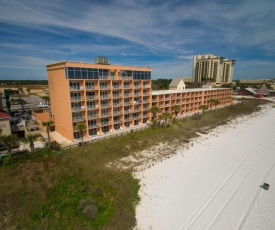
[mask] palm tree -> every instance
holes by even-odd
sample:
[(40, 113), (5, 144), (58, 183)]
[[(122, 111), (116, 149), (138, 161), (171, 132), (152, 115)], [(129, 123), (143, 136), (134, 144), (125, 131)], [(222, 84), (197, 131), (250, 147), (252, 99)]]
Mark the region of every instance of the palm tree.
[(26, 88), (26, 90), (28, 94), (29, 96), (30, 94), (31, 89), (30, 88)]
[(151, 107), (149, 111), (153, 114), (153, 119), (154, 121), (156, 117), (156, 113), (157, 114), (161, 112), (161, 109), (159, 107), (155, 106), (154, 106), (152, 107)]
[(206, 105), (200, 105), (199, 108), (200, 109), (202, 110), (202, 113), (204, 113), (204, 111), (208, 110), (208, 106)]
[(46, 131), (48, 136), (48, 140), (50, 148), (52, 148), (51, 144), (50, 135), (49, 136), (51, 126), (55, 123), (54, 122), (53, 120), (48, 120), (50, 121), (43, 121), (42, 124), (45, 128), (46, 126)]
[(171, 110), (175, 113), (175, 117), (177, 117), (178, 113), (180, 110), (180, 105), (173, 105), (171, 108)]
[(23, 88), (21, 87), (18, 88), (18, 92), (21, 96), (23, 92)]
[(14, 134), (9, 134), (11, 135), (6, 135), (0, 136), (0, 140), (2, 144), (3, 143), (7, 148), (9, 156), (11, 157), (11, 155), (12, 147), (16, 145), (18, 140), (18, 136)]
[(173, 119), (171, 118), (173, 117), (170, 113), (166, 112), (160, 115), (160, 119), (164, 120), (163, 124), (165, 128), (168, 124), (168, 121)]
[(83, 131), (87, 128), (86, 124), (82, 123), (78, 123), (75, 127), (76, 130), (80, 132), (81, 136), (81, 143), (83, 147)]
[(50, 104), (50, 97), (48, 96), (44, 96), (40, 98), (43, 100), (44, 100), (45, 104)]
[(25, 140), (28, 142), (29, 142), (31, 151), (33, 152), (35, 150), (34, 146), (34, 142), (38, 136), (39, 135), (28, 135)]

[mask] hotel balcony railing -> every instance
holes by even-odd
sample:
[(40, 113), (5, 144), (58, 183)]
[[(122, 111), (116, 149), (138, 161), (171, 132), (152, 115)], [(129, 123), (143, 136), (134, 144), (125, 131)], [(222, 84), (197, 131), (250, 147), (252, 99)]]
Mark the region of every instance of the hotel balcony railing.
[(149, 92), (143, 92), (143, 95), (149, 95)]
[(115, 94), (114, 93), (113, 98), (119, 98), (123, 96), (120, 94)]
[(70, 87), (71, 92), (72, 91), (77, 90), (81, 90), (85, 89), (81, 86), (77, 86), (73, 87)]
[(171, 100), (176, 100), (177, 98), (176, 97), (172, 97)]
[(132, 94), (124, 94), (124, 97), (132, 97)]
[(134, 96), (140, 96), (140, 93), (134, 93)]
[(159, 100), (155, 99), (152, 99), (152, 102), (157, 102)]
[(110, 95), (100, 95), (100, 97), (101, 99), (106, 98), (110, 98)]
[(124, 88), (131, 88), (131, 85), (124, 85)]
[(125, 102), (124, 100), (124, 105), (131, 105), (133, 103), (131, 101), (127, 101)]
[(149, 85), (143, 85), (143, 88), (147, 88), (151, 86)]
[(143, 107), (143, 110), (149, 110), (149, 107)]
[(91, 106), (87, 106), (88, 111), (89, 110), (98, 109), (99, 108), (98, 105), (89, 105)]
[(134, 108), (134, 112), (138, 112), (142, 110), (139, 108)]
[(73, 121), (84, 120), (84, 117), (83, 116), (79, 116), (77, 117), (73, 117), (72, 119)]
[(150, 116), (149, 114), (143, 114), (143, 118), (146, 118)]
[(94, 90), (95, 88), (95, 86), (86, 86), (86, 90)]
[(98, 118), (98, 115), (96, 114), (88, 114), (88, 119), (94, 119)]
[(137, 119), (141, 118), (141, 116), (133, 116), (133, 119)]
[(123, 87), (120, 85), (112, 85), (112, 88), (116, 89), (121, 88)]
[(124, 110), (124, 114), (132, 113), (132, 111), (130, 110)]
[(71, 101), (77, 101), (84, 100), (84, 98), (82, 97), (71, 97), (71, 99), (70, 97)]
[(159, 98), (159, 101), (164, 101), (166, 99), (164, 98)]
[(132, 80), (133, 78), (133, 76), (119, 76), (118, 75), (119, 79), (128, 80)]
[(99, 98), (96, 96), (92, 96), (86, 95), (86, 100), (97, 100)]
[(100, 86), (100, 89), (103, 90), (110, 89), (110, 86)]
[(122, 121), (122, 119), (117, 119), (119, 120), (114, 120), (113, 123), (121, 123)]
[(132, 117), (128, 117), (123, 119), (125, 120), (123, 121), (129, 121), (134, 119)]
[(85, 107), (83, 106), (74, 106), (76, 107), (72, 107), (72, 111), (76, 111), (85, 110)]
[(114, 111), (113, 114), (116, 115), (123, 113), (120, 111)]
[(88, 128), (95, 128), (99, 126), (95, 123), (96, 124), (88, 124)]
[(116, 107), (122, 105), (119, 103), (114, 103), (113, 106)]
[(110, 113), (101, 113), (101, 117), (106, 117), (110, 116)]
[(165, 102), (166, 101), (170, 100), (170, 98), (165, 98)]
[(143, 103), (149, 103), (149, 100), (143, 100)]
[(134, 88), (142, 88), (142, 86), (140, 85), (134, 85)]
[(169, 104), (165, 104), (165, 107), (169, 107), (170, 105)]
[(105, 126), (109, 125), (109, 122), (101, 122), (101, 126)]
[(105, 104), (101, 105), (101, 108), (110, 108), (111, 107), (110, 104)]

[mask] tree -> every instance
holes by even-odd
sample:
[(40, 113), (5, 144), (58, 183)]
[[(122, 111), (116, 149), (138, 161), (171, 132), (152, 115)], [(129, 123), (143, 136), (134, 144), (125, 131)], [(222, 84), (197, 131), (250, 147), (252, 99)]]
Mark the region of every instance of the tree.
[(23, 88), (21, 87), (18, 88), (18, 92), (21, 96), (23, 92)]
[(44, 96), (40, 98), (43, 100), (44, 100), (45, 104), (50, 104), (50, 97), (48, 96)]
[(76, 130), (80, 132), (81, 138), (81, 142), (83, 146), (83, 131), (87, 128), (86, 124), (82, 123), (78, 123), (75, 127)]
[(48, 135), (48, 140), (50, 148), (52, 148), (50, 137), (50, 134), (49, 136), (51, 126), (55, 123), (54, 122), (53, 120), (48, 120), (50, 121), (46, 121), (42, 122), (42, 124), (45, 128), (46, 126), (47, 137)]
[(180, 110), (180, 105), (173, 105), (171, 108), (171, 110), (175, 113), (175, 117), (177, 117), (178, 113)]
[(31, 89), (30, 88), (26, 88), (26, 90), (28, 94), (29, 96), (30, 94)]
[(13, 106), (15, 103), (15, 99), (11, 98), (10, 101)]
[(3, 143), (7, 148), (9, 156), (11, 157), (11, 155), (12, 147), (16, 145), (18, 140), (18, 136), (14, 134), (9, 134), (11, 135), (6, 135), (0, 136), (0, 140), (2, 144)]
[(160, 119), (164, 121), (163, 122), (164, 127), (166, 127), (168, 125), (168, 121), (171, 121), (173, 117), (172, 116), (170, 113), (166, 112), (160, 115)]
[(35, 150), (34, 146), (34, 142), (38, 136), (39, 135), (28, 135), (25, 139), (24, 141), (29, 142), (31, 151), (33, 152)]
[(154, 121), (156, 117), (156, 113), (157, 114), (161, 112), (161, 109), (159, 107), (155, 106), (154, 106), (152, 107), (151, 107), (149, 111), (153, 114), (153, 119)]
[(202, 113), (204, 113), (204, 111), (208, 110), (208, 106), (206, 105), (200, 105), (199, 108), (200, 109), (202, 110)]

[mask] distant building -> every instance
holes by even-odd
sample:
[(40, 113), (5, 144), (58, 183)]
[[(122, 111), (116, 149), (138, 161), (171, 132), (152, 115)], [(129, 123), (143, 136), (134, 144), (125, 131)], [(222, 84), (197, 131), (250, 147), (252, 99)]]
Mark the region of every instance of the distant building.
[(183, 90), (187, 87), (186, 86), (182, 78), (177, 78), (173, 79), (169, 86), (169, 90)]
[(223, 57), (215, 56), (211, 54), (202, 54), (204, 55), (200, 55), (194, 56), (193, 61), (193, 70), (192, 77), (194, 82), (217, 82), (228, 83), (232, 82), (234, 68), (235, 60), (230, 60)]
[(0, 110), (0, 127), (2, 131), (1, 135), (10, 135), (11, 133), (10, 120), (11, 116), (6, 112), (4, 110)]

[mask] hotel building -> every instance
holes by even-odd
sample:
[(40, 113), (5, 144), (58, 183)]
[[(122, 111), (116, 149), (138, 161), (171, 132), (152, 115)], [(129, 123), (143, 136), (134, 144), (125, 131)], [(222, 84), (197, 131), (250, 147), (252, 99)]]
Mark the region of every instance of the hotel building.
[(235, 60), (230, 60), (223, 57), (213, 56), (215, 55), (210, 54), (206, 54), (204, 55), (200, 55), (194, 56), (193, 61), (193, 72), (192, 74), (193, 82), (217, 82), (228, 83), (232, 82), (234, 68)]
[(210, 98), (218, 99), (221, 105), (231, 104), (231, 89), (200, 89), (178, 90), (151, 91), (151, 68), (125, 66), (109, 65), (107, 60), (96, 59), (96, 64), (64, 61), (47, 65), (48, 79), (51, 103), (52, 116), (55, 122), (55, 131), (72, 141), (80, 137), (80, 135), (74, 127), (79, 123), (85, 123), (88, 129), (84, 131), (84, 137), (88, 138), (93, 136), (150, 122), (151, 120), (151, 114), (149, 111), (152, 106), (158, 106), (164, 112), (168, 112), (173, 113), (172, 108), (173, 105), (180, 105), (179, 116), (199, 111), (199, 105), (206, 104)]

